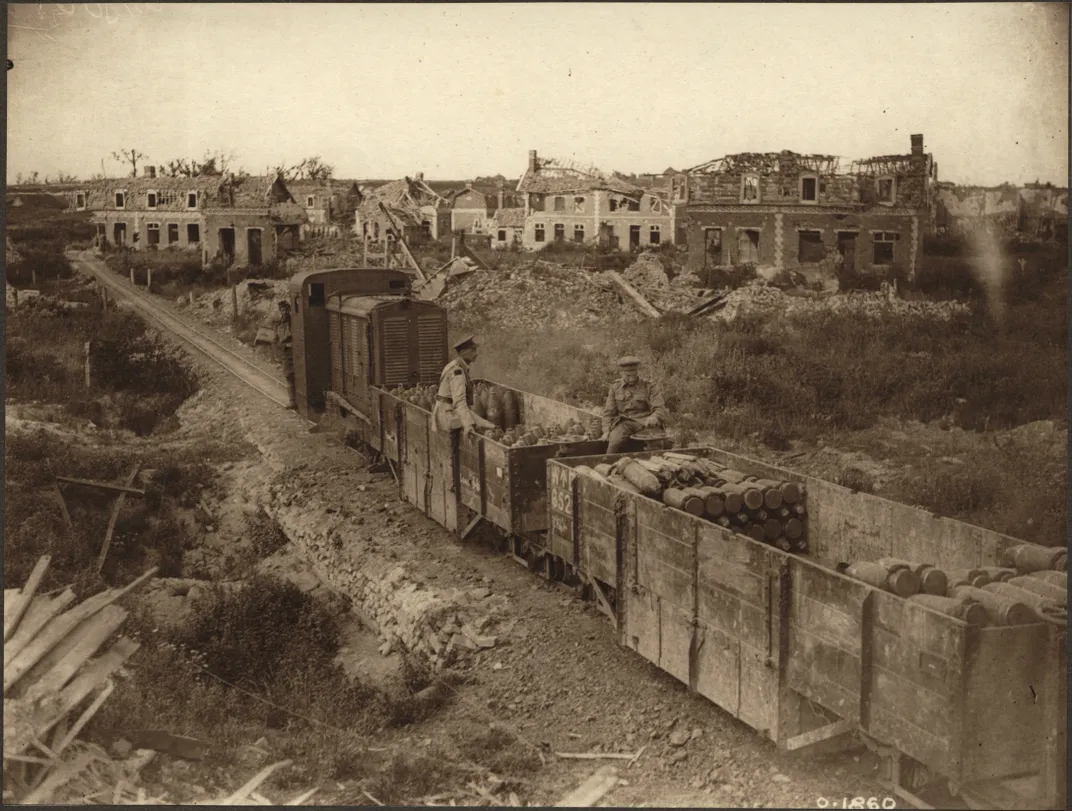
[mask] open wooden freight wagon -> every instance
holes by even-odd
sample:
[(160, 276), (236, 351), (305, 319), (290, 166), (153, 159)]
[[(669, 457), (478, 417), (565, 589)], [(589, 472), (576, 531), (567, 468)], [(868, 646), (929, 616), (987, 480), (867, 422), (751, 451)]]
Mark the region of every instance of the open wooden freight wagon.
[[(383, 389), (372, 387), (371, 421), (362, 433), (362, 439), (400, 467), (400, 482), (405, 498), (446, 528), (457, 531), (461, 524), (485, 520), (514, 537), (544, 532), (547, 528), (546, 479), (548, 458), (596, 453), (606, 449), (606, 440), (512, 447), (478, 434), (458, 438), (458, 469), (456, 482), (452, 465), (452, 440), (449, 433), (433, 431), (430, 412)], [(544, 397), (495, 383), (498, 388), (515, 392), (524, 424), (591, 420), (594, 414)], [(460, 507), (472, 512), (459, 518)]]
[(797, 556), (574, 470), (618, 459), (621, 455), (558, 459), (548, 462), (550, 549), (614, 592), (613, 610), (619, 641), (787, 749), (797, 749), (842, 734), (859, 730), (889, 756), (891, 782), (902, 796), (915, 800), (898, 779), (905, 755), (964, 794), (996, 807), (1065, 808), (1067, 635), (1065, 629), (1046, 623), (997, 627), (977, 627), (835, 572), (835, 563), (892, 556), (950, 567), (1001, 565), (1004, 550), (1023, 541), (710, 448), (680, 450), (759, 477), (804, 484), (807, 493), (809, 556)]

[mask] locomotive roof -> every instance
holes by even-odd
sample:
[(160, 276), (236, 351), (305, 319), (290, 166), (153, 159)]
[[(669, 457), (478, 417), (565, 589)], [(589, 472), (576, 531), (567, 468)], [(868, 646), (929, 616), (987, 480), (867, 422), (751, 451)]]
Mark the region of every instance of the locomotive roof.
[(387, 273), (390, 277), (410, 280), (410, 275), (403, 271), (378, 267), (338, 267), (309, 270), (298, 273), (290, 278), (290, 291), (299, 292), (307, 281), (315, 281), (331, 274), (346, 272), (350, 273), (368, 271), (374, 271), (381, 274)]
[(365, 318), (373, 311), (381, 307), (398, 304), (403, 301), (409, 302), (409, 306), (418, 309), (442, 309), (437, 305), (418, 300), (402, 295), (370, 295), (340, 293), (329, 296), (327, 310)]

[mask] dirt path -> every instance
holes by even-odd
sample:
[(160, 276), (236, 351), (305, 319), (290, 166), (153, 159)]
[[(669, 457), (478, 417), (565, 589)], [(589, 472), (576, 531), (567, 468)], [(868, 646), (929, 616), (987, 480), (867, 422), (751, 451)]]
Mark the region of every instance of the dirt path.
[[(474, 730), (495, 726), (508, 731), (544, 761), (516, 793), (525, 804), (552, 804), (604, 763), (616, 766), (623, 781), (601, 802), (611, 806), (814, 807), (826, 798), (886, 796), (871, 776), (869, 756), (816, 758), (782, 754), (755, 732), (636, 655), (615, 645), (608, 621), (593, 608), (479, 544), (463, 543), (402, 501), (391, 475), (368, 474), (361, 460), (330, 432), (310, 433), (306, 421), (252, 391), (201, 356), (192, 357), (202, 373), (203, 391), (180, 412), (181, 432), (223, 440), (247, 440), (261, 450), (262, 462), (245, 473), (249, 499), (261, 502), (289, 533), (302, 530), (310, 537), (340, 537), (357, 566), (403, 565), (409, 581), (434, 594), (478, 589), (492, 619), (486, 630), (497, 638), (494, 647), (474, 653), (461, 664), (469, 679), (431, 720), (385, 734), (375, 745), (406, 747), (433, 745), (449, 749)], [(634, 765), (622, 760), (576, 760), (555, 758), (554, 752), (641, 752)], [(361, 801), (340, 786), (319, 795), (319, 801)]]

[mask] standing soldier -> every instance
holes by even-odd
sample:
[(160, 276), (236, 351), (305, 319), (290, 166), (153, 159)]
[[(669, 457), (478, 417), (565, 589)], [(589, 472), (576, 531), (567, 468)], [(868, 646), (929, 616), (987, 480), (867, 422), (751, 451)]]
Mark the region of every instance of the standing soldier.
[(474, 427), (487, 428), (495, 427), (493, 423), (474, 414), (471, 410), (473, 402), (473, 387), (469, 370), (470, 366), (477, 358), (478, 346), (472, 336), (467, 336), (453, 346), (458, 357), (446, 365), (442, 371), (433, 412), (433, 426), (437, 430), (446, 432), (461, 429), (465, 435), (472, 434)]
[(603, 438), (608, 439), (608, 453), (619, 453), (628, 451), (633, 444), (629, 438), (648, 427), (665, 427), (669, 417), (661, 391), (656, 384), (639, 378), (640, 359), (632, 356), (621, 357), (618, 364), (622, 371), (622, 377), (610, 386), (602, 414)]
[(296, 405), (295, 398), (295, 376), (293, 363), (291, 317), (291, 309), (288, 301), (284, 299), (278, 302), (279, 314), (279, 320), (276, 325), (276, 341), (280, 350), (281, 362), (288, 385), (288, 409), (295, 409)]

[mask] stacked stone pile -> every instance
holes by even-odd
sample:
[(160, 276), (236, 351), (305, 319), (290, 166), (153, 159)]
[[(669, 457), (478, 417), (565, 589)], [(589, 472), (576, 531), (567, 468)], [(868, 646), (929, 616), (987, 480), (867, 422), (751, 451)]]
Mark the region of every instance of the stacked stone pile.
[(398, 560), (393, 550), (401, 548), (401, 544), (385, 543), (386, 550), (375, 540), (361, 537), (362, 525), (325, 502), (312, 498), (306, 489), (291, 483), (272, 486), (263, 501), (272, 517), (312, 563), (321, 580), (347, 597), (382, 639), (381, 652), (406, 651), (423, 657), (437, 670), (464, 658), (466, 652), (493, 647), (501, 641), (492, 631), (508, 602), (485, 587), (458, 589), (435, 589), (424, 586), (414, 572), (414, 567)]

